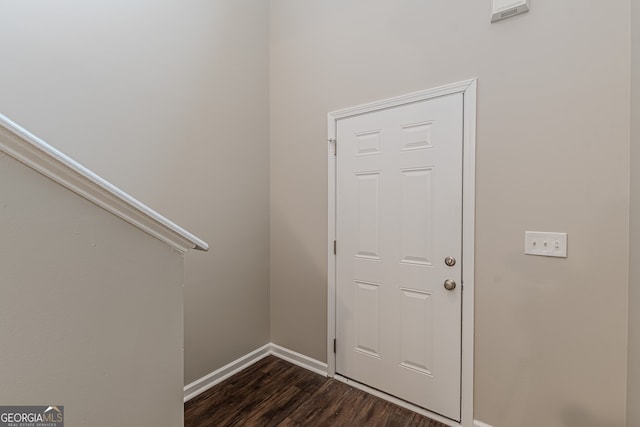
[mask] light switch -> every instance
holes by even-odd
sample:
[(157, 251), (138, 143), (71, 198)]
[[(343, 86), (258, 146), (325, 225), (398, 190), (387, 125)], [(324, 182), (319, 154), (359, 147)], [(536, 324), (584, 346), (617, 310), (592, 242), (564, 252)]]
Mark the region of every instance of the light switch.
[(492, 15), (491, 22), (495, 22), (515, 16), (529, 11), (529, 0), (492, 0)]
[(567, 257), (567, 233), (543, 232), (525, 231), (525, 254), (554, 257)]

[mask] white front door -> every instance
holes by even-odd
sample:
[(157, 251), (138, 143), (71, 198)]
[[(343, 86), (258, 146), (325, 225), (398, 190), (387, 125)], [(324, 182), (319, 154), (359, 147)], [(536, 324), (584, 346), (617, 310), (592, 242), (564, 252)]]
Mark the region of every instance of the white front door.
[[(336, 373), (455, 420), (460, 420), (461, 382), (461, 330), (463, 95), (458, 93), (348, 117), (337, 121), (337, 172), (336, 225), (337, 247), (336, 270)], [(455, 289), (445, 289), (445, 281), (449, 281), (449, 287), (456, 283)]]

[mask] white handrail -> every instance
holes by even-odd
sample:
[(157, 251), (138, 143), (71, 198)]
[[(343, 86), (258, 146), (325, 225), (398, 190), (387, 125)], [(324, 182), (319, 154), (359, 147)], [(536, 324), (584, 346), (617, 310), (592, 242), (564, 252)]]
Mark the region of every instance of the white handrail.
[(0, 113), (0, 151), (5, 153), (63, 186), (164, 242), (183, 252), (189, 249), (208, 251), (209, 247), (207, 243), (185, 230), (123, 191), (26, 130)]

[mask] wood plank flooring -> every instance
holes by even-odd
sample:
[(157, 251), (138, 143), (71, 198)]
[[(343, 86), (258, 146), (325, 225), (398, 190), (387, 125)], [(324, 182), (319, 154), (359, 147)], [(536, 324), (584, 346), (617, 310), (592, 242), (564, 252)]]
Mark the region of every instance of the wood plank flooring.
[(311, 372), (275, 357), (269, 356), (191, 400), (185, 404), (185, 427), (234, 426), (272, 426), (287, 427), (291, 426), (372, 427), (447, 427), (442, 424), (342, 383)]

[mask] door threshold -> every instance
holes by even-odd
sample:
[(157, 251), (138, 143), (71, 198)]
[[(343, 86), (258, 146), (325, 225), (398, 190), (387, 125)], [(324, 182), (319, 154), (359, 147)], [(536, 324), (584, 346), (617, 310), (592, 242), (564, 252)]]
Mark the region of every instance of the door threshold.
[(387, 401), (414, 412), (451, 427), (462, 427), (461, 423), (448, 418), (406, 401), (351, 379), (336, 373), (334, 379)]

